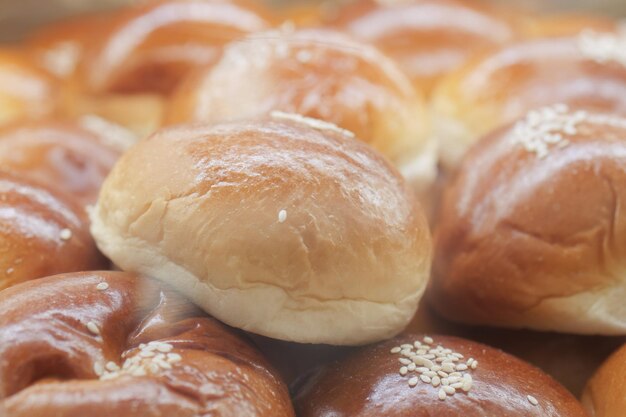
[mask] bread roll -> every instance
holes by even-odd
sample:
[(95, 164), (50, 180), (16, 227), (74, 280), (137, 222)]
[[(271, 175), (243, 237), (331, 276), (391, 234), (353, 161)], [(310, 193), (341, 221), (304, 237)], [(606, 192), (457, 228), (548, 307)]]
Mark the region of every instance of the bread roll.
[(197, 417), (211, 415), (223, 417), (294, 417), (287, 390), (259, 353), (246, 339), (194, 308), (186, 299), (148, 279), (121, 272), (86, 272), (50, 277), (13, 287), (0, 293), (0, 411), (11, 417), (108, 417), (112, 415), (127, 417)]
[(214, 316), (227, 324), (258, 334), (289, 341), (345, 345), (365, 343), (390, 337), (402, 330), (413, 315), (429, 275), (431, 242), (426, 221), (413, 192), (382, 156), (333, 125), (295, 115), (277, 114), (272, 118), (215, 125), (181, 126), (160, 131), (125, 153), (106, 180), (92, 216), (92, 233), (102, 251), (123, 270), (139, 272), (168, 282)]
[(626, 408), (626, 345), (613, 354), (599, 369), (589, 382), (583, 394), (582, 400), (585, 407), (591, 417), (622, 417)]
[(248, 33), (268, 28), (268, 18), (258, 2), (220, 0), (157, 0), (126, 8), (114, 15), (106, 25), (104, 32), (96, 34), (83, 63), (79, 69), (79, 74), (87, 90), (95, 93), (114, 92), (153, 92), (166, 93), (172, 90), (178, 82), (191, 68), (212, 64), (219, 56), (223, 45)]
[(308, 379), (295, 391), (295, 406), (298, 417), (342, 416), (347, 417), (459, 417), (586, 417), (586, 413), (576, 399), (554, 380), (536, 368), (499, 350), (468, 340), (447, 336), (427, 336), (412, 334), (401, 336), (379, 344), (364, 348), (347, 359), (333, 363)]
[(512, 13), (506, 13), (479, 1), (463, 0), (442, 0), (388, 1), (360, 0), (350, 4), (339, 11), (330, 21), (332, 25), (340, 28), (364, 42), (371, 43), (398, 62), (411, 79), (418, 90), (429, 93), (441, 77), (460, 66), (475, 53), (483, 49), (505, 44), (515, 38), (519, 23)]
[(626, 281), (619, 272), (626, 249), (626, 224), (622, 220), (624, 207), (620, 203), (626, 191), (626, 141), (626, 119), (617, 116), (571, 109), (562, 104), (533, 111), (514, 125), (496, 132), (477, 144), (466, 157), (445, 193), (439, 225), (430, 296), (437, 310), (450, 319), (468, 323), (527, 328), (585, 334), (626, 335)]
[(99, 254), (89, 233), (88, 219), (83, 207), (69, 195), (56, 190), (46, 188), (41, 184), (24, 179), (21, 174), (15, 174), (0, 169), (0, 254), (0, 290), (20, 282), (58, 273), (103, 268), (107, 265), (104, 258)]
[(59, 93), (58, 81), (44, 70), (40, 68), (25, 54), (16, 50), (6, 49), (0, 49), (0, 125), (20, 119), (36, 118), (52, 114), (56, 109)]
[(202, 70), (184, 84), (171, 102), (168, 118), (169, 123), (201, 120), (213, 123), (263, 115), (275, 110), (300, 114), (330, 122), (353, 132), (357, 137), (383, 153), (422, 191), (435, 179), (435, 149), (428, 140), (423, 102), (413, 89), (409, 81), (393, 63), (372, 47), (356, 42), (336, 32), (316, 29), (293, 31), (287, 29), (254, 35), (229, 46), (215, 68)]
[(117, 151), (102, 142), (107, 138), (102, 138), (74, 124), (48, 121), (14, 124), (0, 129), (0, 168), (18, 173), (20, 177), (31, 178), (52, 187), (56, 187), (70, 193), (84, 204), (95, 203), (99, 189), (106, 176), (119, 156)]
[(523, 116), (527, 111), (539, 107), (560, 103), (602, 111), (622, 113), (626, 111), (626, 61), (623, 52), (626, 41), (616, 35), (586, 31), (577, 36), (558, 38), (546, 38), (517, 43), (489, 53), (469, 63), (442, 81), (433, 97), (433, 132), (439, 142), (442, 164), (448, 170), (453, 169), (470, 146), (478, 140), (483, 134)]

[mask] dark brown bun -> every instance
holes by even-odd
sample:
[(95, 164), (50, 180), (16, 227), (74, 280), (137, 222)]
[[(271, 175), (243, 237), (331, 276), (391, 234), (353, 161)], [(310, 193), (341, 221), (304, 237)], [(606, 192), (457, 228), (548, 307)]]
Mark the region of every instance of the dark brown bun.
[(626, 345), (624, 345), (609, 358), (598, 370), (588, 383), (582, 398), (583, 404), (591, 417), (623, 417), (626, 409)]
[(228, 324), (258, 334), (287, 341), (349, 345), (369, 343), (394, 336), (402, 330), (414, 314), (429, 277), (432, 244), (426, 220), (414, 192), (383, 156), (332, 124), (295, 115), (276, 114), (272, 117), (212, 125), (186, 125), (160, 130), (125, 153), (105, 181), (92, 217), (91, 231), (101, 249), (118, 267), (164, 280), (183, 293), (216, 318)]
[(44, 122), (17, 123), (0, 129), (0, 168), (14, 172), (24, 178), (31, 178), (54, 188), (58, 188), (70, 194), (84, 204), (95, 203), (101, 185), (108, 173), (119, 156), (117, 151), (103, 143), (106, 139), (86, 130), (75, 124), (48, 121)]
[(545, 38), (516, 43), (481, 55), (442, 80), (433, 96), (433, 133), (439, 142), (440, 156), (443, 166), (449, 170), (455, 167), (469, 147), (485, 134), (522, 116), (529, 110), (558, 103), (600, 111), (626, 113), (626, 53), (626, 38), (612, 33), (605, 34), (584, 30), (580, 35), (560, 38)]
[(286, 387), (250, 343), (230, 329), (196, 309), (185, 299), (154, 281), (131, 274), (116, 272), (85, 272), (54, 276), (16, 286), (0, 292), (0, 411), (11, 417), (55, 416), (62, 417), (109, 417), (113, 415), (127, 417), (192, 417), (208, 415), (270, 417), (294, 417)]
[(153, 92), (166, 93), (172, 90), (189, 70), (198, 66), (210, 65), (218, 59), (223, 45), (248, 33), (269, 28), (269, 18), (258, 2), (242, 0), (157, 0), (125, 8), (108, 19), (105, 30), (95, 34), (83, 63), (79, 69), (79, 75), (86, 89), (91, 92)]
[[(346, 417), (460, 417), (523, 417), (587, 417), (577, 400), (553, 379), (536, 368), (502, 351), (468, 340), (447, 336), (432, 336), (432, 341), (422, 335), (407, 334), (379, 344), (364, 348), (344, 360), (335, 362), (313, 375), (296, 389), (294, 403), (299, 417), (341, 416)], [(421, 368), (445, 367), (454, 365), (437, 365), (437, 357), (449, 358), (456, 353), (461, 354), (454, 366), (462, 374), (460, 386), (448, 377), (446, 383), (444, 371), (427, 371)], [(414, 347), (415, 340), (436, 350), (438, 346), (451, 351), (436, 351), (431, 354), (432, 359), (422, 360), (423, 355), (414, 356), (418, 365), (415, 371), (407, 370), (413, 362), (408, 353), (404, 354), (405, 348), (410, 346), (414, 353), (419, 349)], [(408, 365), (398, 362), (401, 357)]]
[(606, 114), (571, 110), (564, 104), (534, 110), (514, 125), (495, 132), (476, 145), (463, 161), (445, 193), (437, 231), (433, 278), (429, 291), (430, 300), (439, 312), (449, 319), (468, 323), (527, 328), (585, 334), (626, 335), (626, 281), (619, 271), (626, 252), (626, 224), (622, 220), (626, 206), (619, 204), (625, 197), (626, 119)]
[(24, 179), (22, 175), (0, 170), (0, 247), (2, 251), (0, 258), (0, 290), (24, 281), (59, 273), (106, 268), (107, 263), (97, 249), (89, 233), (89, 224), (84, 207), (70, 195), (33, 181)]
[(358, 0), (339, 10), (333, 18), (329, 19), (331, 25), (338, 27), (360, 40), (373, 44), (397, 62), (409, 76), (419, 91), (430, 92), (441, 77), (460, 66), (474, 54), (486, 48), (491, 48), (505, 44), (516, 37), (518, 22), (513, 13), (500, 10), (478, 1), (464, 0), (431, 0), (387, 2), (371, 0)]
[(0, 125), (17, 120), (35, 118), (55, 113), (59, 97), (59, 83), (55, 78), (37, 65), (26, 53), (16, 50), (0, 48)]
[(428, 141), (426, 113), (422, 97), (415, 92), (410, 82), (396, 65), (372, 46), (357, 42), (338, 32), (322, 29), (291, 30), (284, 29), (256, 34), (227, 46), (222, 58), (214, 67), (201, 70), (183, 84), (170, 103), (167, 119), (169, 123), (200, 121), (214, 123), (262, 116), (277, 111), (299, 114), (333, 123), (352, 132), (359, 139), (369, 144), (389, 158), (420, 190), (427, 188), (434, 179), (436, 158), (434, 144)]

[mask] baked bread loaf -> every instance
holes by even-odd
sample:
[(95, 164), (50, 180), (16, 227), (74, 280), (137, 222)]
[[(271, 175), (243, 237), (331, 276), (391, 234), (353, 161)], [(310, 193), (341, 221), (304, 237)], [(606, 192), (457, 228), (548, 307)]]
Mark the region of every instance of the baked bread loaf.
[(50, 115), (55, 112), (59, 97), (59, 84), (57, 80), (29, 58), (27, 54), (17, 50), (2, 48), (0, 52), (0, 125), (17, 120), (36, 118)]
[(108, 173), (119, 156), (116, 150), (105, 143), (106, 139), (86, 130), (75, 124), (50, 121), (33, 122), (13, 124), (0, 129), (0, 167), (5, 170), (9, 170), (24, 178), (29, 178), (70, 193), (84, 204), (95, 203), (101, 185)]
[(92, 41), (84, 62), (79, 69), (79, 74), (87, 91), (99, 93), (110, 92), (151, 92), (166, 93), (172, 90), (178, 82), (192, 67), (210, 65), (218, 59), (223, 45), (248, 33), (269, 28), (269, 18), (258, 2), (247, 2), (243, 0), (155, 0), (123, 9), (110, 18), (106, 25), (106, 29)]
[(626, 335), (626, 280), (618, 272), (626, 249), (626, 224), (621, 220), (626, 213), (620, 203), (626, 188), (621, 186), (626, 180), (626, 119), (617, 116), (569, 108), (561, 104), (532, 111), (514, 125), (498, 131), (479, 142), (466, 157), (445, 192), (437, 235), (430, 299), (439, 312), (450, 319), (467, 323), (529, 328), (586, 334)]
[(393, 62), (369, 45), (358, 43), (337, 32), (319, 29), (293, 30), (286, 29), (253, 35), (226, 48), (223, 57), (215, 66), (198, 72), (183, 84), (170, 104), (167, 121), (171, 123), (194, 121), (217, 122), (261, 116), (276, 110), (321, 119), (353, 132), (358, 138), (385, 154), (420, 190), (426, 189), (434, 179), (436, 155), (433, 143), (427, 141), (427, 131), (424, 104), (407, 79)]
[(444, 79), (439, 85), (432, 99), (433, 115), (433, 133), (439, 142), (440, 156), (444, 168), (451, 170), (457, 165), (467, 149), (483, 135), (496, 128), (511, 122), (533, 109), (558, 103), (562, 103), (597, 111), (625, 113), (626, 109), (626, 60), (623, 55), (626, 40), (615, 34), (586, 31), (577, 36), (538, 39), (512, 44), (479, 57)]
[(361, 344), (390, 337), (400, 332), (412, 317), (428, 279), (431, 257), (431, 242), (426, 220), (412, 190), (381, 155), (332, 124), (277, 112), (271, 118), (225, 124), (183, 126), (161, 130), (124, 154), (105, 182), (92, 215), (92, 233), (102, 251), (121, 269), (140, 273), (166, 281), (218, 319), (230, 325), (273, 338), (306, 343)]
[(429, 94), (440, 78), (461, 65), (474, 54), (486, 48), (490, 48), (505, 44), (516, 38), (520, 23), (516, 16), (522, 13), (505, 12), (479, 1), (465, 0), (424, 0), (392, 1), (358, 0), (342, 8), (329, 19), (329, 24), (340, 28), (358, 39), (374, 45), (396, 61), (409, 76), (418, 90)]
[(589, 382), (582, 397), (583, 404), (591, 417), (622, 417), (626, 408), (626, 344), (611, 356), (598, 370)]
[(332, 363), (300, 384), (295, 393), (295, 406), (298, 417), (340, 416), (345, 417), (459, 417), (586, 417), (586, 413), (576, 399), (553, 379), (536, 368), (514, 357), (494, 348), (464, 339), (447, 336), (429, 336), (406, 334), (382, 343), (364, 348), (344, 360)]
[(198, 310), (181, 296), (149, 279), (122, 272), (85, 272), (53, 276), (22, 284), (0, 292), (0, 411), (11, 417), (108, 417), (112, 415), (127, 417), (200, 417), (209, 415), (218, 417), (294, 417), (286, 387), (253, 346), (241, 336)]
[(98, 251), (89, 233), (89, 225), (86, 213), (83, 207), (69, 195), (57, 190), (47, 188), (41, 184), (26, 179), (21, 175), (0, 169), (0, 249), (3, 253), (0, 257), (0, 290), (20, 282), (59, 273), (103, 268), (107, 265), (106, 261)]

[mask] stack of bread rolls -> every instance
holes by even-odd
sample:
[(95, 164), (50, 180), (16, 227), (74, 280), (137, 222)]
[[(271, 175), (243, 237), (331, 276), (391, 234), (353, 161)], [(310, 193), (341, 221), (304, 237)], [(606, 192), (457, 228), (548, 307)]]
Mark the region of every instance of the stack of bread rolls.
[(611, 17), (572, 13), (555, 15), (466, 0), (362, 0), (277, 8), (243, 0), (156, 0), (46, 25), (18, 44), (0, 46), (0, 334), (0, 416), (119, 417), (423, 417), (624, 417), (626, 377), (626, 282), (620, 271), (626, 236), (622, 202), (626, 195), (626, 35)]

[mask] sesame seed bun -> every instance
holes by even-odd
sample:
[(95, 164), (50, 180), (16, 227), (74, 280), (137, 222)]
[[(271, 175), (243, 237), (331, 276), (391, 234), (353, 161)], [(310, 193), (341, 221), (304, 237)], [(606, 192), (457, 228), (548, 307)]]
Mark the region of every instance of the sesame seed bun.
[(178, 293), (154, 280), (123, 272), (96, 271), (57, 275), (17, 285), (0, 293), (0, 415), (15, 417), (50, 416), (77, 417), (83, 416), (102, 417), (115, 416), (132, 417), (193, 417), (210, 415), (217, 409), (220, 416), (289, 417), (294, 415), (287, 388), (264, 358), (244, 336), (203, 313)]
[(89, 233), (89, 222), (83, 206), (70, 195), (53, 188), (47, 188), (44, 184), (25, 178), (23, 173), (16, 173), (0, 169), (0, 246), (2, 250), (0, 258), (0, 290), (25, 281), (40, 278), (52, 274), (105, 268), (108, 264), (106, 260), (98, 251)]
[(622, 54), (626, 40), (616, 35), (585, 31), (577, 36), (536, 39), (512, 44), (479, 56), (442, 80), (433, 96), (433, 133), (439, 142), (440, 158), (445, 169), (450, 170), (456, 166), (470, 146), (485, 134), (522, 116), (528, 111), (535, 108), (560, 103), (600, 111), (626, 113), (626, 61)]
[(222, 58), (214, 67), (201, 70), (185, 82), (174, 96), (169, 107), (167, 123), (177, 123), (193, 121), (218, 122), (262, 116), (276, 110), (291, 113), (295, 113), (333, 123), (352, 132), (359, 139), (369, 144), (389, 158), (420, 191), (427, 190), (435, 176), (436, 153), (433, 143), (428, 141), (424, 103), (421, 96), (415, 92), (410, 82), (395, 63), (371, 46), (357, 42), (338, 32), (319, 29), (294, 30), (285, 29), (254, 34), (227, 47)]
[(445, 192), (437, 233), (431, 299), (436, 309), (447, 318), (461, 322), (586, 334), (626, 335), (626, 281), (620, 272), (626, 251), (626, 224), (622, 220), (625, 208), (620, 202), (626, 197), (624, 161), (626, 157), (626, 118), (571, 109), (564, 105), (556, 105), (531, 112), (517, 123), (492, 134), (476, 145), (464, 160)]
[[(508, 417), (587, 417), (583, 408), (569, 392), (550, 377), (538, 369), (512, 356), (494, 348), (464, 339), (447, 336), (424, 337), (423, 335), (407, 334), (376, 345), (363, 348), (346, 359), (337, 361), (323, 368), (296, 385), (294, 403), (298, 417), (342, 416), (347, 417), (459, 417), (483, 417), (487, 416)], [(461, 354), (449, 366), (459, 369), (460, 381), (453, 379), (452, 373), (431, 370), (443, 362), (436, 362), (437, 358), (454, 358), (454, 354)], [(417, 341), (422, 346), (427, 343), (434, 351), (435, 360), (424, 361), (413, 344)], [(407, 370), (411, 363), (418, 362), (414, 371)], [(450, 351), (436, 350), (438, 346)], [(408, 353), (407, 346), (412, 352)]]
[(622, 417), (626, 408), (626, 344), (617, 351), (601, 366), (588, 383), (583, 394), (582, 399), (583, 404), (591, 417)]
[(401, 331), (415, 311), (429, 275), (431, 256), (431, 242), (425, 218), (413, 192), (385, 159), (370, 148), (329, 123), (295, 116), (215, 125), (183, 126), (161, 130), (124, 154), (104, 184), (92, 218), (92, 233), (102, 251), (124, 270), (140, 272), (168, 282), (214, 316), (228, 324), (269, 337), (291, 341), (336, 344), (361, 344), (390, 337)]

